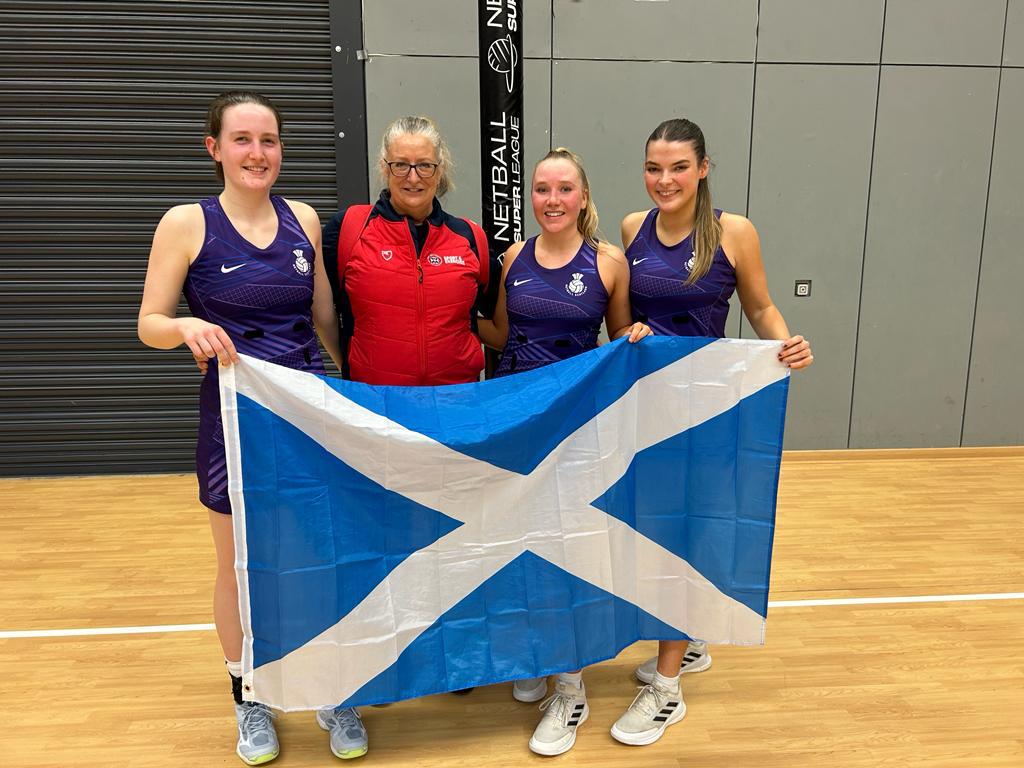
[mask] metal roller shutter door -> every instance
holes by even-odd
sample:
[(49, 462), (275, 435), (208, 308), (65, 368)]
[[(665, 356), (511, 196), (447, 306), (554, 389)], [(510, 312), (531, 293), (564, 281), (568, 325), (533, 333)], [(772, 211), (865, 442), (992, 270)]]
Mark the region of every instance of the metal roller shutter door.
[(220, 190), (203, 146), (204, 105), (217, 93), (237, 87), (262, 91), (277, 102), (285, 117), (285, 162), (276, 192), (311, 203), (324, 217), (337, 208), (328, 0), (284, 2), (76, 2), (4, 2), (0, 11), (0, 282), (0, 473), (5, 476), (95, 473), (188, 471), (192, 469), (199, 378), (187, 351), (162, 352), (145, 348), (136, 338), (135, 325), (152, 231), (165, 209)]

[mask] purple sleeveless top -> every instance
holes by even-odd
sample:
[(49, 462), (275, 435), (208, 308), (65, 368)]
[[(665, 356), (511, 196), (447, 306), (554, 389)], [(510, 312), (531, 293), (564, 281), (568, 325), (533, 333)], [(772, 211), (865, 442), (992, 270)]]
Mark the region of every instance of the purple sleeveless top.
[[(736, 287), (736, 272), (721, 247), (716, 250), (709, 271), (692, 285), (685, 284), (693, 257), (692, 233), (676, 245), (669, 247), (659, 242), (655, 227), (658, 208), (649, 212), (625, 254), (630, 268), (630, 299), (634, 321), (647, 323), (657, 335), (724, 337), (730, 299)], [(720, 217), (721, 211), (715, 210), (716, 217)]]
[(528, 239), (509, 269), (505, 279), (509, 328), (508, 339), (494, 377), (538, 368), (553, 362), (569, 358), (596, 347), (598, 334), (608, 303), (608, 295), (597, 269), (597, 254), (593, 246), (585, 241), (570, 262), (559, 269), (547, 269), (536, 261), (535, 237)]
[[(223, 327), (239, 352), (292, 368), (320, 373), (324, 370), (311, 318), (315, 253), (298, 220), (282, 197), (270, 196), (278, 218), (278, 233), (268, 248), (260, 249), (248, 242), (235, 229), (215, 196), (201, 201), (206, 230), (204, 242), (196, 259), (190, 265), (184, 285), (184, 294), (192, 315)], [(212, 360), (200, 387), (200, 418), (196, 457), (201, 503), (216, 511), (230, 513), (216, 361)]]

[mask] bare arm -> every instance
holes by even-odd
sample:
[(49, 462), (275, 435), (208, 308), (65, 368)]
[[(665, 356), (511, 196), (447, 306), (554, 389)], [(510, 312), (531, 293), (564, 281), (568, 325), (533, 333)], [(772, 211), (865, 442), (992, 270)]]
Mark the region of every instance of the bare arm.
[(799, 335), (792, 336), (781, 313), (774, 304), (770, 296), (757, 233), (751, 222), (745, 217), (724, 213), (721, 219), (723, 227), (723, 248), (735, 265), (738, 293), (743, 311), (759, 338), (782, 340), (783, 345), (779, 355), (780, 360), (792, 369), (808, 367), (813, 361), (809, 342)]
[(607, 291), (609, 298), (605, 316), (605, 321), (610, 340), (628, 336), (631, 344), (653, 333), (647, 325), (633, 322), (629, 300), (629, 269), (622, 251), (609, 243), (601, 242), (598, 249), (598, 271)]
[(505, 281), (509, 269), (523, 247), (524, 242), (516, 242), (504, 254), (502, 272), (499, 283), (499, 293), (492, 319), (479, 318), (477, 322), (480, 339), (488, 346), (499, 351), (503, 350), (507, 342), (508, 332), (508, 318), (507, 313)]
[(643, 222), (647, 215), (648, 211), (639, 211), (627, 215), (623, 220), (620, 227), (622, 247), (623, 251), (627, 250), (635, 238)]
[(234, 345), (226, 333), (221, 327), (194, 317), (176, 317), (176, 310), (190, 263), (199, 252), (204, 234), (204, 225), (202, 212), (198, 204), (175, 206), (165, 214), (154, 233), (138, 322), (138, 334), (141, 341), (149, 346), (161, 349), (170, 349), (185, 343), (202, 370), (206, 360), (217, 357), (221, 364), (227, 365), (238, 360)]
[(312, 317), (318, 336), (338, 371), (342, 370), (338, 320), (335, 312), (332, 292), (325, 269), (321, 242), (322, 238), (320, 220), (314, 209), (305, 203), (288, 200), (288, 204), (296, 215), (314, 249), (315, 256), (314, 267), (314, 291), (312, 307)]

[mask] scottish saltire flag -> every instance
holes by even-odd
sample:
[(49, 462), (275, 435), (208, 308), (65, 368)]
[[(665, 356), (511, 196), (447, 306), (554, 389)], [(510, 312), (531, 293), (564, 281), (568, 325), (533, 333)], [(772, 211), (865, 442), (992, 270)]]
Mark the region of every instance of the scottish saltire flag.
[(634, 345), (620, 340), (570, 360), (495, 381), (433, 388), (377, 387), (320, 377), (247, 358), (220, 378), (244, 634), (243, 668), (246, 696), (284, 710), (377, 703), (573, 669), (612, 657), (638, 639), (702, 639), (713, 643), (762, 644), (789, 371), (777, 361), (778, 342), (652, 337)]

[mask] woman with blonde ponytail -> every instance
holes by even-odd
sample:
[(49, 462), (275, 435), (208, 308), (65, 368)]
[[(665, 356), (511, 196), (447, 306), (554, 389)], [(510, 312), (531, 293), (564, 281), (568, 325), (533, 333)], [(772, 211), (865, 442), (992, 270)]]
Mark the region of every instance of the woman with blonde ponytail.
[[(760, 338), (780, 340), (779, 361), (795, 371), (813, 363), (809, 341), (791, 333), (769, 293), (756, 230), (746, 217), (713, 209), (708, 177), (710, 166), (703, 133), (695, 123), (685, 119), (670, 119), (659, 125), (647, 140), (644, 168), (645, 186), (656, 208), (627, 215), (621, 225), (622, 241), (630, 271), (630, 299), (634, 320), (649, 324), (656, 334), (724, 338), (730, 298), (735, 290), (747, 319)], [(646, 686), (611, 730), (612, 736), (625, 744), (644, 745), (658, 740), (666, 727), (682, 719), (686, 710), (679, 685), (679, 675), (707, 670), (712, 663), (705, 642), (660, 641), (658, 655), (637, 668), (636, 675)]]
[[(551, 150), (534, 168), (531, 192), (533, 210), (542, 234), (511, 246), (505, 255), (494, 321), (479, 320), (480, 336), (487, 344), (503, 352), (495, 376), (502, 376), (533, 369), (571, 357), (596, 347), (602, 319), (612, 340), (626, 337), (631, 344), (651, 334), (649, 326), (632, 320), (628, 298), (629, 272), (622, 250), (598, 238), (598, 216), (585, 171), (579, 158), (567, 148)], [(524, 702), (546, 701), (540, 707), (545, 712), (529, 743), (530, 750), (542, 755), (557, 755), (570, 750), (575, 742), (577, 729), (590, 715), (581, 670), (557, 676), (554, 694), (547, 698), (547, 679), (543, 677), (515, 681), (512, 696)]]
[(503, 352), (495, 376), (501, 376), (533, 369), (596, 348), (601, 324), (604, 320), (611, 340), (626, 336), (633, 343), (651, 332), (645, 324), (632, 322), (628, 298), (629, 273), (622, 250), (598, 237), (598, 216), (585, 171), (579, 158), (568, 149), (558, 148), (549, 152), (535, 167), (531, 190), (534, 213), (542, 234), (511, 246), (504, 256), (502, 277), (493, 321), (479, 320), (480, 337), (490, 346)]

